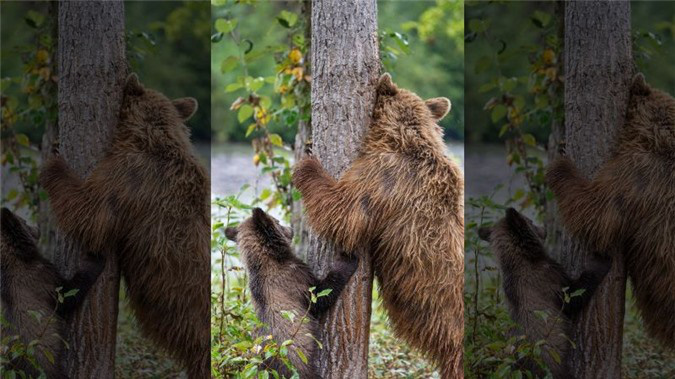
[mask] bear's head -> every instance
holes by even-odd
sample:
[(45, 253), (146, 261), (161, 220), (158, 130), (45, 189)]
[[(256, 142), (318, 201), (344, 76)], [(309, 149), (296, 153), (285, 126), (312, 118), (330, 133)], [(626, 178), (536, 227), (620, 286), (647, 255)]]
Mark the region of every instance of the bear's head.
[(0, 213), (0, 238), (1, 258), (3, 267), (13, 264), (18, 259), (25, 262), (29, 262), (39, 257), (37, 242), (39, 234), (36, 228), (31, 227), (21, 218), (17, 216), (8, 209), (3, 207)]
[(513, 208), (508, 208), (504, 217), (492, 226), (488, 226), (479, 228), (478, 233), (481, 239), (490, 243), (492, 250), (500, 260), (507, 260), (511, 261), (526, 258), (533, 259), (545, 254), (544, 245), (544, 241), (546, 237), (546, 233), (545, 229), (536, 225), (528, 218), (517, 211)]
[[(641, 139), (648, 141), (658, 147), (666, 148), (668, 153), (673, 153), (671, 148), (675, 148), (675, 99), (667, 93), (651, 87), (647, 84), (643, 74), (639, 73), (632, 80), (627, 118), (627, 122), (631, 125), (638, 126), (634, 130), (640, 134), (644, 133), (644, 136), (640, 135)], [(636, 136), (630, 136), (633, 140)]]
[(377, 86), (377, 96), (373, 114), (373, 123), (393, 133), (404, 141), (414, 140), (421, 137), (425, 140), (439, 142), (442, 138), (443, 132), (441, 127), (437, 124), (450, 111), (451, 103), (447, 98), (442, 97), (423, 100), (413, 92), (399, 88), (393, 83), (390, 74), (383, 74), (379, 79)]
[(182, 125), (193, 116), (197, 109), (198, 105), (196, 99), (189, 97), (171, 100), (161, 93), (151, 89), (146, 88), (140, 83), (136, 74), (132, 74), (127, 77), (124, 89), (124, 95), (120, 115), (121, 121), (130, 124), (157, 127), (170, 127), (178, 125)]
[(245, 220), (236, 228), (230, 227), (225, 230), (226, 237), (230, 240), (236, 242), (243, 259), (247, 267), (257, 266), (271, 259), (282, 262), (292, 256), (292, 251), (291, 242), (293, 237), (293, 233), (291, 228), (283, 226), (273, 217), (269, 215), (259, 208), (254, 208), (252, 212), (252, 216)]

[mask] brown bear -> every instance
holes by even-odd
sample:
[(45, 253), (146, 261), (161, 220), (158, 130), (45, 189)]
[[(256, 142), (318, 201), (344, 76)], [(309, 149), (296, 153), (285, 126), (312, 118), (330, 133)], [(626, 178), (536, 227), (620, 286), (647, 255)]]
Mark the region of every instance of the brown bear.
[(667, 346), (675, 346), (675, 324), (672, 320), (675, 310), (675, 99), (666, 93), (652, 88), (645, 81), (644, 76), (638, 74), (633, 80), (626, 121), (618, 136), (618, 140), (609, 159), (599, 168), (593, 180), (589, 180), (579, 173), (570, 158), (560, 158), (551, 164), (547, 173), (547, 182), (555, 195), (564, 226), (571, 234), (597, 251), (608, 251), (619, 248), (625, 259), (637, 305), (646, 324), (647, 331)]
[(161, 93), (143, 87), (134, 73), (127, 79), (119, 119), (111, 146), (89, 176), (83, 180), (74, 173), (60, 156), (56, 155), (45, 163), (39, 179), (47, 192), (60, 229), (91, 250), (117, 252), (132, 307), (142, 329), (148, 337), (175, 356), (187, 367), (189, 378), (207, 378), (210, 374), (210, 186), (207, 172), (194, 154), (185, 122), (194, 114), (198, 103), (192, 97), (170, 101)]
[(372, 251), (374, 270), (379, 282), (382, 299), (396, 334), (414, 347), (429, 355), (440, 368), (443, 379), (462, 375), (463, 306), (464, 266), (463, 260), (464, 230), (463, 178), (459, 167), (447, 156), (441, 128), (436, 124), (449, 112), (450, 102), (445, 98), (436, 98), (424, 101), (412, 92), (397, 87), (386, 73), (379, 79), (372, 123), (353, 165), (337, 181), (327, 173), (316, 158), (310, 157), (298, 162), (293, 174), (293, 182), (302, 194), (304, 205), (310, 226), (318, 235), (339, 245), (347, 251), (357, 251), (360, 247)]
[[(555, 378), (571, 378), (571, 373), (564, 362), (571, 345), (568, 338), (572, 337), (572, 326), (579, 314), (587, 304), (611, 267), (611, 261), (592, 254), (590, 266), (576, 280), (572, 280), (559, 263), (548, 256), (544, 245), (545, 233), (544, 229), (534, 225), (532, 221), (512, 208), (508, 208), (505, 217), (491, 227), (480, 227), (479, 232), (480, 238), (489, 242), (502, 274), (502, 285), (510, 316), (518, 324), (518, 329), (513, 334), (526, 336), (529, 343), (534, 345), (539, 341), (546, 341), (542, 346), (542, 359)], [(516, 364), (517, 368), (528, 370), (537, 377), (544, 377), (546, 373), (533, 359), (523, 359)]]
[[(82, 261), (80, 270), (69, 280), (63, 278), (51, 263), (40, 255), (37, 245), (37, 230), (28, 226), (26, 222), (6, 208), (2, 208), (0, 216), (0, 269), (2, 316), (4, 320), (2, 324), (3, 343), (14, 344), (15, 338), (27, 348), (32, 341), (38, 341), (33, 356), (38, 367), (24, 357), (11, 359), (3, 370), (14, 370), (18, 377), (22, 371), (27, 377), (38, 377), (41, 369), (48, 378), (67, 378), (62, 355), (65, 347), (66, 327), (72, 316), (81, 306), (88, 293), (105, 266), (105, 257), (93, 254), (87, 254)], [(39, 320), (34, 314), (40, 314)]]
[[(287, 340), (294, 341), (288, 357), (301, 378), (316, 379), (320, 378), (314, 363), (317, 346), (314, 338), (320, 338), (318, 321), (333, 305), (358, 266), (357, 256), (348, 257), (340, 256), (331, 272), (323, 279), (319, 281), (305, 263), (294, 255), (291, 244), (292, 232), (290, 228), (280, 225), (278, 221), (258, 208), (254, 208), (252, 216), (235, 228), (226, 228), (226, 235), (229, 240), (236, 241), (249, 276), (249, 285), (255, 310), (258, 317), (265, 325), (258, 333), (262, 335), (272, 335), (275, 341), (280, 344)], [(276, 371), (283, 378), (292, 378), (292, 372), (279, 360), (273, 359), (265, 361), (265, 366)], [(310, 301), (310, 288), (314, 288), (313, 293), (317, 295), (326, 290), (331, 290), (327, 296), (317, 297), (315, 304)], [(295, 313), (293, 322), (281, 316), (283, 311)], [(306, 356), (309, 363), (304, 363), (297, 350)], [(300, 320), (306, 314), (305, 322)]]

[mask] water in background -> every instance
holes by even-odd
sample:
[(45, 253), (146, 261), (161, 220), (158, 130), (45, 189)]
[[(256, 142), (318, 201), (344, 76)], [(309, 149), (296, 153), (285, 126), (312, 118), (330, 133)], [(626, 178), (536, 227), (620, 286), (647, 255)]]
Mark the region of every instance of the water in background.
[[(242, 187), (247, 184), (252, 187), (243, 193), (241, 199), (245, 202), (252, 199), (264, 189), (272, 184), (269, 175), (262, 174), (260, 168), (253, 165), (253, 148), (248, 144), (235, 144), (227, 143), (212, 146), (211, 167), (211, 198), (226, 196), (239, 193)], [(447, 147), (451, 155), (459, 164), (464, 171), (464, 144), (460, 142), (449, 142)]]

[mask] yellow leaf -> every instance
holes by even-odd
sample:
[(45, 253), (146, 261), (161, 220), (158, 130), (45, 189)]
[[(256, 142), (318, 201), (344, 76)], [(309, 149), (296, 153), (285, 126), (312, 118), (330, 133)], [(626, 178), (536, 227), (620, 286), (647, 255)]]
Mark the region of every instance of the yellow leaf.
[(304, 71), (302, 67), (295, 67), (292, 71), (293, 76), (295, 77), (297, 81), (301, 81), (303, 79)]
[(291, 50), (290, 54), (289, 52), (289, 57), (292, 62), (295, 63), (299, 63), (302, 58), (302, 54), (298, 48)]
[(543, 52), (542, 56), (544, 63), (549, 64), (550, 64), (554, 63), (555, 55), (555, 54), (552, 49), (547, 49)]
[(277, 134), (270, 134), (268, 137), (269, 141), (274, 145), (281, 147), (283, 146), (283, 142), (281, 137)]
[(36, 54), (36, 60), (41, 63), (45, 63), (48, 59), (49, 58), (49, 54), (46, 50), (42, 49), (40, 49)]

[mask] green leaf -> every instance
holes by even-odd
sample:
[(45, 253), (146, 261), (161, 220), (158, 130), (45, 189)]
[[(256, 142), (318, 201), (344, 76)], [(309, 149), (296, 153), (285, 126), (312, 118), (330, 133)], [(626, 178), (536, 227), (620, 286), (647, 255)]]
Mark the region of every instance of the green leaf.
[(492, 59), (488, 56), (481, 56), (476, 62), (475, 67), (474, 65), (474, 70), (476, 74), (479, 74), (489, 69), (492, 65)]
[(548, 351), (549, 354), (553, 359), (556, 363), (560, 364), (561, 362), (561, 358), (558, 352), (553, 348), (549, 348)]
[(239, 60), (236, 56), (230, 56), (221, 62), (221, 73), (226, 73), (233, 70), (233, 69), (237, 67)]
[(469, 22), (469, 30), (476, 33), (480, 33), (484, 32), (489, 28), (490, 24), (490, 20), (488, 19), (484, 20), (478, 19), (471, 19)]
[(235, 83), (231, 83), (229, 84), (225, 87), (225, 91), (226, 93), (233, 92), (243, 87), (244, 86), (240, 83), (236, 82)]
[(64, 299), (65, 298), (75, 296), (79, 291), (79, 289), (72, 289), (63, 294)]
[(224, 35), (223, 33), (217, 32), (219, 33), (214, 33), (211, 37), (211, 42), (213, 43), (217, 43), (221, 41), (223, 39)]
[(269, 141), (274, 145), (281, 147), (283, 147), (283, 142), (281, 136), (277, 134), (273, 133), (268, 136)]
[(237, 116), (239, 122), (242, 123), (253, 115), (253, 107), (249, 104), (243, 104), (239, 109)]
[(486, 83), (480, 86), (478, 90), (479, 93), (484, 93), (489, 91), (495, 88), (497, 86), (492, 82), (488, 82), (490, 83)]
[(42, 14), (33, 10), (29, 10), (26, 15), (25, 19), (28, 24), (29, 25), (34, 28), (36, 28), (40, 27), (43, 23), (46, 17)]
[(325, 289), (317, 294), (317, 298), (318, 297), (328, 296), (332, 291), (332, 289)]
[(45, 356), (50, 363), (53, 364), (54, 364), (55, 360), (54, 356), (52, 353), (52, 352), (45, 348), (42, 348), (42, 351)]
[(229, 33), (236, 28), (238, 21), (235, 19), (228, 20), (220, 18), (215, 21), (215, 28), (218, 32), (226, 34)]
[(253, 344), (249, 341), (242, 341), (238, 343), (237, 343), (231, 346), (238, 350), (244, 352), (253, 346)]
[(531, 146), (536, 146), (536, 142), (535, 137), (531, 134), (527, 133), (529, 134), (524, 134), (522, 137), (524, 143)]
[(510, 124), (504, 124), (500, 129), (498, 137), (502, 137), (509, 129)]
[(536, 10), (533, 15), (532, 20), (535, 25), (540, 28), (546, 27), (549, 23), (551, 19), (551, 14), (538, 10)]
[(15, 137), (16, 141), (21, 145), (28, 147), (30, 143), (27, 135), (20, 133), (19, 133), (15, 135)]
[(296, 23), (298, 19), (298, 15), (295, 13), (284, 10), (282, 11), (281, 11), (277, 19), (281, 25), (287, 28), (293, 27)]
[(494, 124), (505, 116), (507, 112), (507, 107), (502, 104), (496, 104), (492, 110), (491, 115), (491, 119)]
[(296, 352), (298, 356), (299, 356), (303, 363), (307, 364), (308, 362), (308, 360), (304, 353), (299, 349), (296, 349)]
[(583, 295), (583, 294), (585, 291), (585, 289), (579, 289), (570, 294), (570, 297), (577, 297)]
[(253, 123), (249, 125), (246, 131), (245, 137), (247, 137), (256, 129), (257, 125), (256, 123)]
[(252, 92), (254, 92), (263, 87), (265, 80), (263, 77), (259, 77), (254, 79), (249, 82), (249, 87)]

